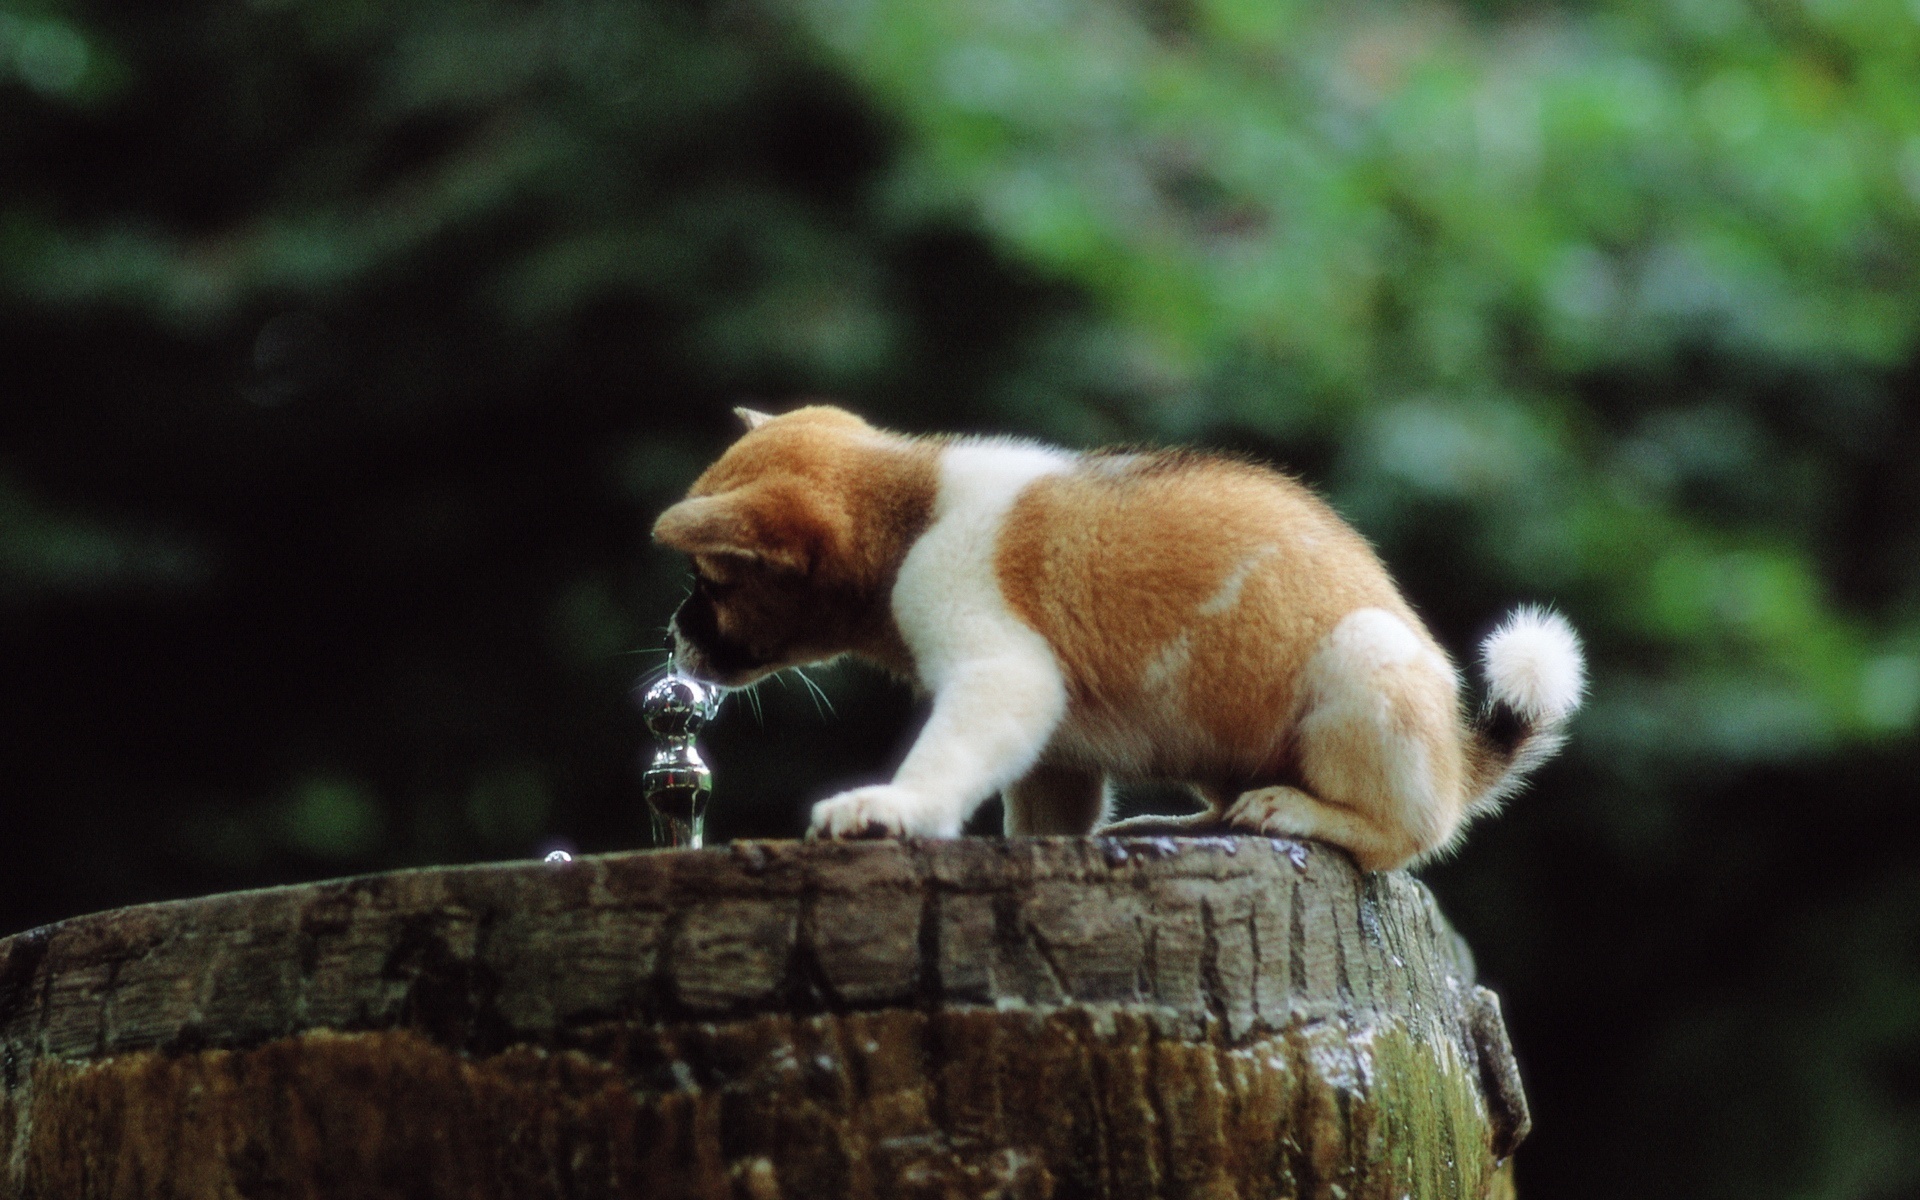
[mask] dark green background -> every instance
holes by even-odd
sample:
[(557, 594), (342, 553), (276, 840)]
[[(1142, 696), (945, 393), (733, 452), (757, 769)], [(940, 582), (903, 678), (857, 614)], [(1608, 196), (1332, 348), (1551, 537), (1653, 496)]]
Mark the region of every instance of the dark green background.
[[(1122, 440), (1232, 446), (1299, 471), (1374, 539), (1440, 637), (1462, 657), (1512, 604), (1552, 600), (1588, 637), (1595, 686), (1568, 753), (1429, 879), (1504, 994), (1538, 1120), (1518, 1170), (1528, 1197), (1903, 1197), (1920, 1195), (1920, 870), (1911, 851), (1920, 707), (1920, 9), (1890, 0), (1426, 6), (1239, 0), (743, 0), (703, 3), (302, 0), (0, 4), (0, 933), (108, 905), (373, 869), (640, 844), (630, 683), (650, 668), (684, 568), (645, 544), (648, 522), (732, 436), (728, 407), (828, 394), (895, 428), (1025, 432), (1076, 445)], [(717, 834), (793, 835), (811, 798), (885, 771), (915, 719), (908, 694), (849, 667), (822, 673), (836, 716), (793, 681), (732, 705), (711, 736)]]

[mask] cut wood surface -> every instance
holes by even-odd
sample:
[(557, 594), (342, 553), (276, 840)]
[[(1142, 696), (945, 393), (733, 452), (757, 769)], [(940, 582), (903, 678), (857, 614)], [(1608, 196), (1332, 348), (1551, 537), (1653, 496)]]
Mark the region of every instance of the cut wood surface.
[(1527, 1129), (1526, 1109), (1497, 1005), (1421, 884), (1400, 874), (1362, 875), (1337, 850), (1269, 839), (1045, 839), (773, 844), (403, 872), (138, 907), (73, 919), (0, 942), (0, 1196), (48, 1200), (246, 1197), (940, 1197), (1466, 1198), (1505, 1194), (1504, 1162)]

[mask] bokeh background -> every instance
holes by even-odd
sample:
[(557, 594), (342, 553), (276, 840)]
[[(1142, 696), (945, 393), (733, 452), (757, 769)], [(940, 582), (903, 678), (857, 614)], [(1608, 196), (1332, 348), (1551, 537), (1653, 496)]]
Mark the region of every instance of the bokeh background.
[[(1523, 1196), (1920, 1197), (1920, 868), (1911, 849), (1920, 770), (1920, 6), (1895, 0), (1712, 0), (1311, 4), (1285, 0), (119, 0), (0, 0), (0, 934), (105, 906), (359, 871), (641, 845), (630, 684), (650, 668), (685, 571), (646, 543), (646, 526), (733, 434), (729, 407), (828, 394), (893, 427), (1233, 447), (1299, 472), (1372, 537), (1443, 640), (1462, 655), (1517, 601), (1552, 600), (1590, 640), (1594, 686), (1568, 754), (1428, 879), (1505, 996), (1538, 1124), (1517, 1165)], [(810, 799), (884, 771), (916, 720), (913, 697), (865, 671), (823, 673), (831, 714), (796, 682), (732, 704), (712, 734), (718, 836), (792, 836)]]

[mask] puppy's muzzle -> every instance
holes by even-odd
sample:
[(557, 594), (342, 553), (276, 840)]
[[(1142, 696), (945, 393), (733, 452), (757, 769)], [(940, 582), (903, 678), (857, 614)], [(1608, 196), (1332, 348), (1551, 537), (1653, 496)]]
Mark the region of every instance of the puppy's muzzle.
[(736, 685), (745, 682), (768, 665), (748, 647), (724, 636), (718, 628), (717, 610), (702, 588), (697, 588), (676, 611), (669, 625), (668, 643), (676, 669), (696, 678), (725, 685)]

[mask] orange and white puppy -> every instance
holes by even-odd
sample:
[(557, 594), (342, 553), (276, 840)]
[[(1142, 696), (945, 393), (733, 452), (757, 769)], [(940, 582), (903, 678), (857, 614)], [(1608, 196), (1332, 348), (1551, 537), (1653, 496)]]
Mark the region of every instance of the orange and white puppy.
[(1575, 633), (1558, 615), (1520, 609), (1482, 647), (1488, 702), (1474, 719), (1463, 711), (1458, 675), (1365, 542), (1307, 489), (1275, 472), (1238, 461), (1185, 452), (1072, 452), (1012, 439), (917, 438), (881, 431), (842, 409), (812, 406), (775, 418), (741, 410), (749, 429), (656, 523), (655, 540), (692, 556), (697, 583), (673, 620), (676, 665), (701, 678), (736, 687), (783, 668), (854, 653), (916, 682), (933, 696), (931, 715), (890, 784), (848, 790), (814, 806), (809, 836), (954, 836), (981, 803), (1002, 792), (1008, 834), (1086, 834), (1107, 820), (1112, 779), (1187, 782), (1210, 806), (1193, 824), (1320, 839), (1345, 847), (1368, 870), (1396, 867), (1445, 847), (1555, 749), (1583, 690), (1583, 658)]

